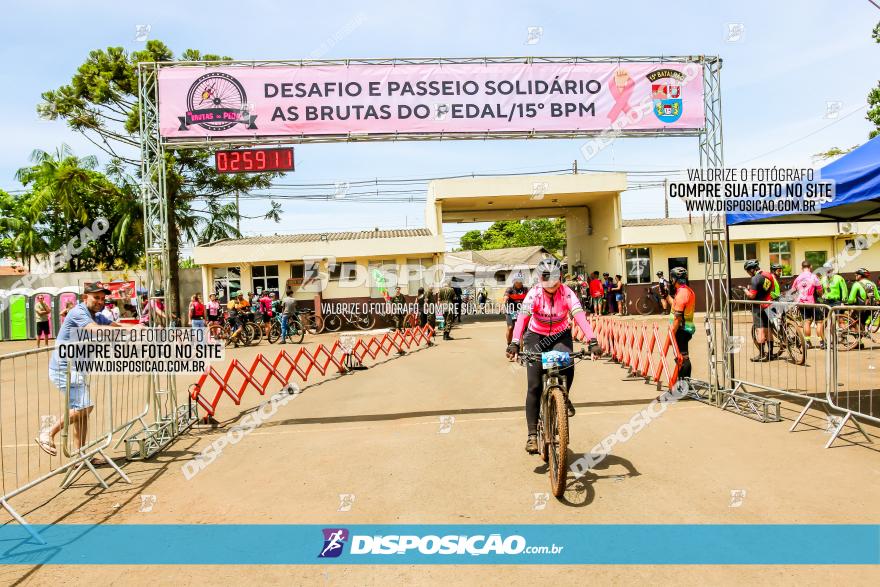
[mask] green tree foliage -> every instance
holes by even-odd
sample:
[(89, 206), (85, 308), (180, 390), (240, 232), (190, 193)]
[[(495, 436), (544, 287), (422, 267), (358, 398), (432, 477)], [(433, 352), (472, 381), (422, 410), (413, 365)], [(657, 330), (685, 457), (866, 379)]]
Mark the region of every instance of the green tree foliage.
[(497, 221), (484, 231), (475, 230), (469, 231), (461, 237), (460, 242), (462, 249), (469, 250), (494, 249), (502, 248), (532, 246), (542, 246), (552, 252), (560, 252), (566, 245), (565, 218), (547, 219), (542, 218), (517, 221)]
[(838, 147), (833, 147), (828, 150), (824, 152), (814, 154), (814, 158), (821, 160), (825, 160), (837, 157), (848, 153), (859, 147), (856, 145), (846, 149), (842, 149)]
[[(43, 101), (38, 107), (39, 114), (46, 119), (63, 119), (70, 128), (80, 133), (112, 159), (113, 177), (127, 177), (120, 187), (137, 201), (140, 168), (139, 153), (139, 126), (137, 66), (139, 62), (174, 61), (174, 54), (165, 44), (157, 40), (150, 40), (143, 51), (127, 53), (121, 46), (92, 51), (67, 84), (42, 94)], [(180, 314), (178, 272), (180, 243), (186, 241), (199, 242), (214, 238), (218, 226), (228, 225), (229, 209), (218, 201), (236, 194), (269, 187), (274, 174), (219, 175), (214, 170), (208, 150), (171, 150), (166, 151), (166, 180), (169, 217), (170, 289), (167, 293), (170, 312)], [(180, 56), (180, 61), (227, 60), (232, 58), (187, 49)], [(128, 224), (123, 227), (113, 226), (115, 238), (120, 239), (136, 233), (137, 219), (132, 208)], [(274, 202), (263, 217), (279, 221), (279, 206)]]
[[(121, 214), (128, 206), (128, 198), (108, 177), (96, 170), (97, 160), (93, 157), (79, 158), (65, 145), (51, 153), (36, 149), (31, 156), (32, 165), (18, 170), (16, 177), (27, 190), (18, 195), (0, 194), (0, 254), (17, 258), (29, 266), (32, 258), (39, 258), (59, 249), (79, 234), (81, 228), (90, 227), (97, 217), (107, 218), (111, 225), (123, 221)], [(67, 270), (122, 269), (136, 262), (142, 253), (135, 240), (116, 240), (109, 231), (95, 240), (68, 263)]]

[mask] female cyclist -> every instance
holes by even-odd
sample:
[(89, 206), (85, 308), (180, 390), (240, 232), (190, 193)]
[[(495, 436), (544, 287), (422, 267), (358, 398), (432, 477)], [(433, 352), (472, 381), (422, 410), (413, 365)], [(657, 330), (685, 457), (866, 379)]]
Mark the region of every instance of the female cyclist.
[[(519, 351), (521, 339), (523, 350), (545, 352), (553, 350), (572, 353), (573, 343), (569, 317), (577, 324), (585, 338), (589, 340), (589, 352), (596, 357), (601, 351), (576, 293), (560, 282), (561, 265), (554, 257), (540, 261), (535, 271), (539, 278), (539, 285), (529, 291), (522, 303), (511, 341), (507, 348), (507, 357), (512, 360)], [(526, 415), (528, 431), (526, 451), (532, 454), (538, 454), (536, 431), (542, 384), (543, 369), (540, 362), (532, 361), (527, 366), (527, 382)], [(571, 389), (575, 367), (571, 365), (560, 372), (565, 376), (567, 389)], [(569, 418), (575, 414), (575, 409), (569, 399), (567, 405)]]

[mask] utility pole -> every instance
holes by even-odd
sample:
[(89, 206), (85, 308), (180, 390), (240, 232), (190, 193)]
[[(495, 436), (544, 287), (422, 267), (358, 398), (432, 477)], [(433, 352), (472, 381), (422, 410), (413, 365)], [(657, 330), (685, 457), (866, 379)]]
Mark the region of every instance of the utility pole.
[(578, 162), (576, 158), (573, 162), (573, 174), (576, 175), (578, 174)]
[(668, 197), (669, 187), (669, 179), (665, 177), (664, 182), (664, 218), (669, 218), (669, 201)]
[(236, 217), (236, 228), (237, 234), (239, 238), (241, 237), (240, 224), (240, 211), (239, 196), (239, 192), (237, 189), (235, 193)]

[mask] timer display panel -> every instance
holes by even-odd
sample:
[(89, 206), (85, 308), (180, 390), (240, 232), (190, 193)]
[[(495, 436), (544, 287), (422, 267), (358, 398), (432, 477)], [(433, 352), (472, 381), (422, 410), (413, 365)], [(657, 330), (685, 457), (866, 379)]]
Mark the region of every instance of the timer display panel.
[(252, 173), (282, 171), (294, 171), (294, 151), (292, 147), (286, 148), (262, 148), (252, 149), (218, 150), (215, 154), (215, 168), (218, 173)]

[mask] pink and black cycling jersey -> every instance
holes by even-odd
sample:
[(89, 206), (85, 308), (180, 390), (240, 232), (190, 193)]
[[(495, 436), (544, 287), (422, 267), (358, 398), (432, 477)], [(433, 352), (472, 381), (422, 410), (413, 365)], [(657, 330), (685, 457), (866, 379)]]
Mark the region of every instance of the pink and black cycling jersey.
[(818, 277), (810, 271), (806, 270), (799, 274), (792, 284), (792, 289), (796, 289), (798, 293), (796, 303), (806, 303), (811, 304), (816, 303), (816, 298), (817, 289), (821, 294), (821, 283)]
[(527, 324), (530, 331), (542, 336), (557, 334), (570, 328), (569, 317), (571, 317), (588, 339), (593, 338), (593, 332), (575, 292), (561, 283), (559, 287), (552, 295), (545, 291), (543, 287), (538, 286), (531, 288), (522, 303), (512, 338), (519, 341)]

